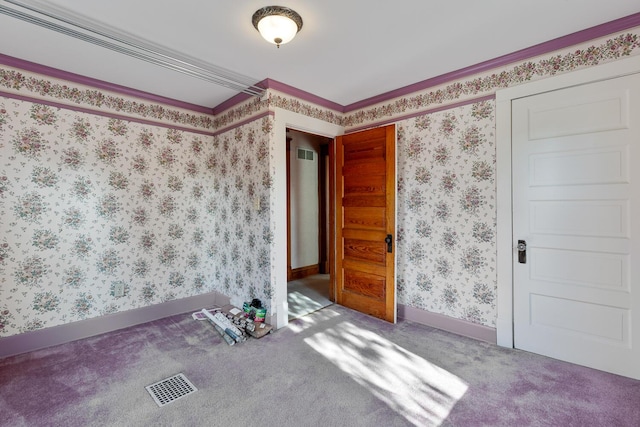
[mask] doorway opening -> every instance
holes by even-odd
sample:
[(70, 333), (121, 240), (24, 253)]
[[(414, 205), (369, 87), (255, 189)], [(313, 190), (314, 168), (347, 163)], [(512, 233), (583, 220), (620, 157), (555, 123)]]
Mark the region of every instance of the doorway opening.
[(290, 321), (332, 304), (334, 300), (331, 287), (332, 267), (331, 245), (332, 231), (331, 201), (333, 196), (331, 158), (333, 139), (288, 128), (286, 132), (287, 167), (287, 301)]

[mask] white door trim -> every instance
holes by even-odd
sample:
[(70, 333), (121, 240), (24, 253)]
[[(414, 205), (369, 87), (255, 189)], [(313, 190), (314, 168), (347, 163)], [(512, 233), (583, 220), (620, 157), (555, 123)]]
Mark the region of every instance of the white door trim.
[(273, 149), (270, 167), (273, 173), (274, 180), (271, 195), (272, 218), (271, 222), (274, 227), (274, 249), (275, 253), (271, 254), (272, 270), (271, 284), (275, 284), (274, 295), (272, 302), (272, 322), (279, 328), (286, 326), (288, 322), (287, 287), (287, 227), (286, 220), (287, 216), (286, 187), (286, 129), (289, 128), (332, 138), (344, 134), (344, 127), (277, 107), (274, 108)]
[(502, 90), (496, 92), (496, 138), (497, 230), (497, 345), (513, 348), (513, 258), (515, 254), (515, 245), (513, 233), (512, 202), (512, 149), (511, 106), (512, 100), (541, 93), (613, 78), (640, 72), (640, 55), (557, 76)]

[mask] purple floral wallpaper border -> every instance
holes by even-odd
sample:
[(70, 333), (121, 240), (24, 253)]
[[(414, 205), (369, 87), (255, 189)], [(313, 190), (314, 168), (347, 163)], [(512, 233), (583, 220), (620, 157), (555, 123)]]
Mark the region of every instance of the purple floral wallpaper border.
[(77, 85), (68, 85), (43, 76), (6, 67), (0, 67), (0, 87), (14, 94), (29, 94), (40, 98), (57, 100), (66, 104), (81, 106), (86, 106), (103, 111), (107, 109), (121, 114), (128, 115), (202, 129), (213, 130), (215, 125), (213, 116), (199, 113), (189, 113), (183, 110), (168, 107), (164, 105), (147, 103), (112, 94), (96, 89), (88, 88)]
[(239, 105), (232, 108), (214, 117), (213, 126), (216, 131), (219, 131), (226, 128), (229, 128), (246, 119), (259, 114), (268, 110), (268, 101), (264, 101), (260, 98), (256, 97), (252, 97)]
[[(177, 131), (181, 131), (188, 132), (205, 136), (212, 136), (216, 134), (213, 131), (205, 129), (200, 129), (188, 127), (135, 117), (115, 113), (105, 112), (84, 107), (70, 105), (48, 100), (44, 100), (22, 95), (18, 95), (13, 93), (8, 93), (0, 90), (0, 97), (28, 102), (56, 108), (94, 115), (106, 117), (110, 119), (128, 121), (151, 126), (155, 126), (173, 129)], [(216, 133), (223, 133), (221, 131)], [(252, 120), (250, 119), (244, 122)]]
[(451, 83), (446, 86), (409, 96), (404, 96), (387, 103), (344, 114), (327, 108), (320, 107), (291, 96), (268, 89), (268, 99), (253, 98), (216, 116), (189, 112), (159, 104), (145, 103), (92, 88), (68, 85), (51, 78), (7, 67), (0, 67), (0, 87), (12, 93), (28, 93), (44, 99), (53, 99), (72, 105), (82, 105), (102, 110), (107, 109), (122, 114), (214, 131), (224, 128), (271, 108), (277, 107), (349, 128), (388, 119), (411, 112), (415, 113), (435, 105), (492, 93), (499, 89), (527, 82), (535, 79), (563, 73), (632, 55), (640, 48), (640, 34), (627, 32), (580, 49), (569, 50), (533, 61), (526, 61), (507, 69), (490, 74)]
[(326, 108), (319, 107), (313, 104), (268, 88), (268, 98), (265, 102), (255, 97), (215, 118), (216, 128), (228, 126), (258, 112), (263, 108), (280, 108), (349, 128), (364, 125), (377, 125), (384, 121), (388, 122), (397, 119), (405, 120), (407, 114), (417, 115), (437, 105), (442, 105), (464, 99), (471, 100), (495, 93), (496, 90), (524, 83), (533, 80), (573, 71), (579, 68), (593, 66), (637, 53), (640, 43), (640, 35), (633, 32), (627, 32), (604, 40), (600, 43), (573, 50), (566, 49), (555, 55), (547, 55), (535, 60), (525, 61), (510, 68), (474, 78), (453, 82), (447, 85), (410, 96), (404, 96), (387, 103), (366, 108), (349, 113), (343, 113)]
[(339, 112), (324, 108), (321, 108), (309, 103), (307, 103), (295, 98), (271, 92), (269, 99), (270, 107), (276, 107), (301, 114), (310, 117), (341, 126), (343, 125), (344, 119), (344, 114)]
[(416, 111), (423, 110), (429, 106), (454, 101), (464, 97), (480, 96), (504, 88), (528, 82), (535, 79), (573, 71), (579, 68), (593, 66), (609, 61), (632, 55), (640, 48), (640, 36), (635, 33), (628, 32), (606, 40), (599, 44), (550, 56), (535, 61), (527, 61), (501, 71), (471, 79), (454, 82), (438, 89), (433, 90), (407, 97), (401, 97), (388, 103), (346, 114), (342, 125), (348, 128), (366, 123), (370, 123), (400, 115), (412, 110)]
[(259, 113), (276, 108), (280, 108), (331, 123), (339, 125), (343, 123), (343, 113), (334, 111), (330, 109), (317, 106), (312, 103), (306, 102), (289, 95), (271, 89), (267, 89), (267, 99), (263, 99), (255, 97), (250, 99), (235, 107), (229, 109), (215, 117), (214, 124), (216, 129), (221, 129), (231, 127), (242, 121), (259, 114)]
[(0, 67), (0, 88), (5, 88), (8, 96), (20, 94), (26, 98), (35, 97), (34, 102), (41, 100), (56, 101), (66, 105), (81, 107), (88, 107), (103, 114), (108, 110), (124, 116), (130, 116), (160, 122), (166, 126), (167, 122), (174, 124), (213, 131), (231, 127), (238, 123), (275, 107), (281, 108), (332, 123), (342, 125), (343, 114), (326, 108), (322, 108), (287, 95), (270, 91), (267, 99), (254, 97), (216, 116), (197, 113), (191, 113), (159, 104), (145, 103), (96, 89), (86, 88), (79, 85), (68, 85), (63, 82), (58, 82), (54, 79), (7, 67)]

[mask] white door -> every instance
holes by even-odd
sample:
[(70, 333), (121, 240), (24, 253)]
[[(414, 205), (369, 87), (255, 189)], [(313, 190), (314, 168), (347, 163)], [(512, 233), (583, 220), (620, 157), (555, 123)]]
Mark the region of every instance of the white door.
[(627, 76), (559, 90), (514, 100), (512, 104), (513, 230), (514, 248), (520, 240), (526, 242), (526, 252), (517, 252), (514, 261), (514, 345), (518, 348), (640, 380), (640, 73)]

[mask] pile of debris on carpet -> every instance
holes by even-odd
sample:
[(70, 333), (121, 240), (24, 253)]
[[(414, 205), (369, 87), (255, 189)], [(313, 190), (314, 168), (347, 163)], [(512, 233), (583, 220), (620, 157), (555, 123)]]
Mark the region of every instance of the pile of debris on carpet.
[(273, 332), (273, 327), (265, 322), (266, 312), (260, 300), (254, 299), (253, 301), (244, 303), (242, 309), (231, 305), (227, 305), (218, 308), (206, 309), (193, 313), (193, 318), (197, 320), (209, 320), (216, 330), (221, 336), (227, 344), (232, 345), (246, 341), (248, 337), (261, 338), (266, 335)]

